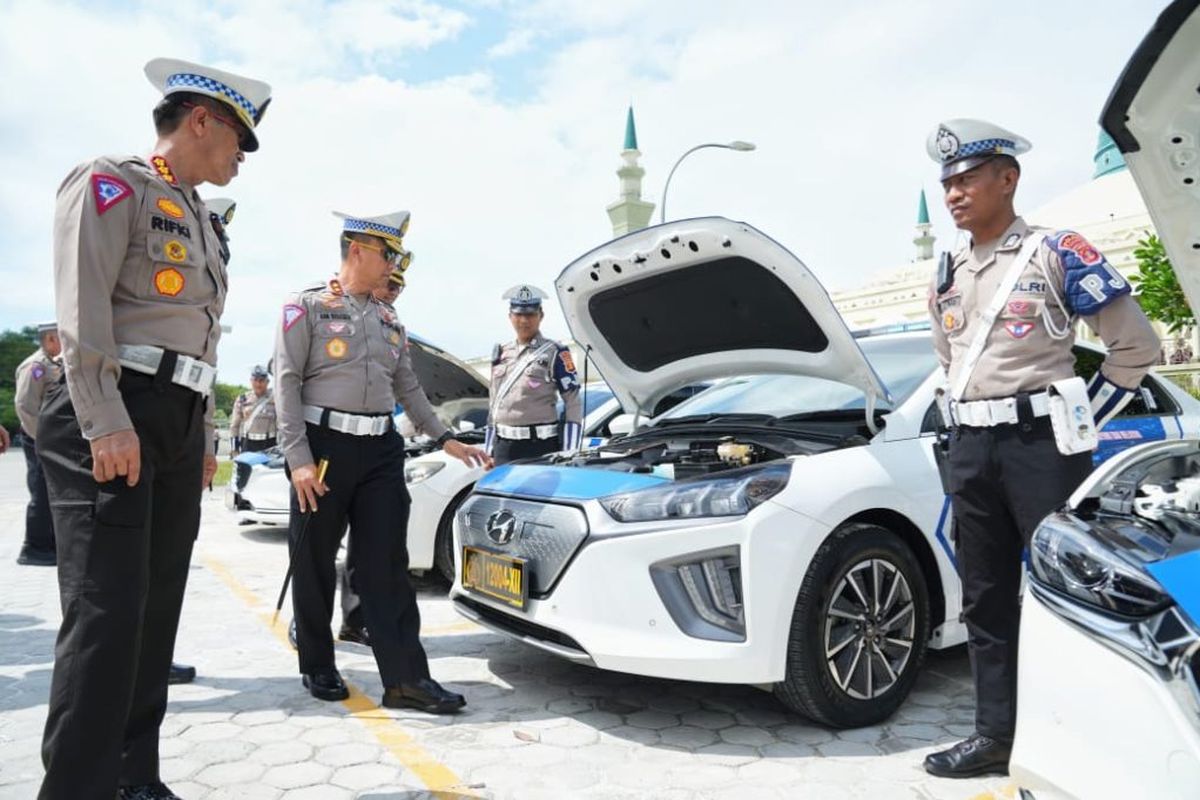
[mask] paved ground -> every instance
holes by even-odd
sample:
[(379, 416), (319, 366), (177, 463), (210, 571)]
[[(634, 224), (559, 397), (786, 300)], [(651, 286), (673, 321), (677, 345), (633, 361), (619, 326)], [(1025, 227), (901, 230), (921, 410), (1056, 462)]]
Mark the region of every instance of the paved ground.
[[(301, 687), (281, 623), (272, 628), (270, 611), (287, 562), (282, 529), (237, 527), (222, 508), (219, 492), (205, 498), (201, 535), (194, 560), (177, 648), (178, 659), (199, 667), (196, 684), (173, 688), (161, 745), (163, 779), (188, 800), (240, 798), (411, 800), (424, 797), (545, 798), (836, 798), (981, 800), (1015, 795), (1007, 780), (943, 781), (927, 777), (918, 767), (923, 754), (971, 732), (972, 706), (965, 653), (934, 654), (910, 700), (888, 725), (833, 733), (785, 712), (769, 694), (752, 688), (679, 683), (631, 677), (573, 665), (496, 636), (456, 617), (437, 584), (421, 585), (425, 638), (435, 676), (468, 697), (468, 711), (453, 720), (381, 709), (376, 704), (382, 691), (369, 649), (340, 644), (339, 665), (353, 688), (350, 701), (330, 704), (313, 700)], [(39, 749), (59, 610), (53, 570), (15, 565), (23, 530), (23, 462), (18, 451), (0, 460), (0, 798), (33, 798), (41, 775)]]

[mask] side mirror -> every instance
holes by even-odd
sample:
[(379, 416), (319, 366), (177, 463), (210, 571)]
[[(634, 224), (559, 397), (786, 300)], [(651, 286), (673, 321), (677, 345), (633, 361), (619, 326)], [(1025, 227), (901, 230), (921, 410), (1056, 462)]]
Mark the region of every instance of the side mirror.
[(607, 426), (611, 436), (628, 435), (634, 430), (636, 417), (634, 414), (626, 413), (622, 413), (613, 418)]

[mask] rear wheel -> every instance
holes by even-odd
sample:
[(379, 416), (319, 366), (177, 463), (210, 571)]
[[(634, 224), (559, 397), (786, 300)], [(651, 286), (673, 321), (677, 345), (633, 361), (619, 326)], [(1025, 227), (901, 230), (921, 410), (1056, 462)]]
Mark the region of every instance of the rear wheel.
[(453, 535), (453, 520), (459, 508), (473, 488), (473, 484), (464, 489), (450, 501), (440, 520), (435, 538), (434, 551), (434, 567), (451, 586), (455, 579), (455, 557)]
[(925, 578), (909, 546), (894, 533), (874, 524), (849, 524), (832, 533), (815, 555), (796, 599), (789, 638), (785, 680), (775, 685), (775, 695), (788, 707), (820, 723), (839, 728), (861, 727), (878, 723), (894, 713), (909, 693), (925, 656), (929, 632), (929, 603)]

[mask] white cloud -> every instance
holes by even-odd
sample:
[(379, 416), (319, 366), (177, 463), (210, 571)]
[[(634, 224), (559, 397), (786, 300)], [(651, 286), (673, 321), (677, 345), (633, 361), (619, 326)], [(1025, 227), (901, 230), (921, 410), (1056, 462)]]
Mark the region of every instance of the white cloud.
[(487, 54), (492, 59), (504, 58), (530, 51), (537, 35), (534, 30), (527, 28), (511, 30), (503, 40), (488, 49)]
[[(932, 165), (923, 153), (924, 133), (941, 118), (988, 117), (1033, 139), (1019, 200), (1029, 209), (1089, 177), (1098, 110), (1125, 59), (1153, 18), (1154, 9), (1086, 6), (1086, 14), (1026, 0), (1008, 5), (1003, 23), (988, 9), (932, 3), (749, 3), (558, 0), (523, 4), (469, 3), (452, 9), (429, 2), (381, 3), (303, 0), (162, 5), (136, 2), (121, 12), (52, 0), (0, 3), (0, 71), (7, 89), (0, 114), (0, 238), (4, 243), (0, 328), (15, 327), (52, 312), (49, 263), (54, 191), (72, 164), (100, 153), (142, 152), (153, 142), (148, 113), (156, 94), (140, 73), (147, 59), (169, 53), (264, 78), (275, 86), (275, 99), (260, 132), (263, 150), (250, 155), (236, 183), (202, 193), (236, 197), (231, 291), (224, 321), (234, 329), (221, 345), (222, 379), (237, 380), (268, 355), (282, 295), (336, 269), (337, 209), (373, 214), (406, 207), (414, 213), (408, 242), (417, 255), (400, 313), (411, 329), (462, 356), (480, 354), (508, 333), (500, 292), (519, 281), (549, 288), (564, 264), (610, 235), (604, 208), (615, 196), (626, 105), (634, 103), (649, 199), (657, 201), (670, 163), (693, 143), (743, 138), (759, 144), (755, 153), (702, 151), (680, 168), (669, 193), (671, 216), (717, 213), (750, 221), (791, 247), (831, 286), (851, 285), (870, 272), (910, 259), (918, 190), (925, 186), (943, 247), (952, 237)], [(478, 29), (477, 9), (506, 15), (489, 60), (450, 62), (433, 80), (411, 81), (403, 65), (447, 59), (440, 47)], [(506, 49), (542, 59), (524, 100), (506, 102)], [(546, 326), (552, 335), (567, 335), (554, 308)], [(519, 50), (527, 30), (531, 49)]]

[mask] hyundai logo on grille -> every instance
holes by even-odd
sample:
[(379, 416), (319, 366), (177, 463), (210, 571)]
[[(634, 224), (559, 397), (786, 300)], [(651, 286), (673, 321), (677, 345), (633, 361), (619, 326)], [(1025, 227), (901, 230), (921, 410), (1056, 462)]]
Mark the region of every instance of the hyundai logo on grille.
[(516, 530), (516, 518), (512, 513), (506, 510), (500, 510), (489, 516), (485, 525), (486, 534), (496, 545), (505, 545), (512, 541)]

